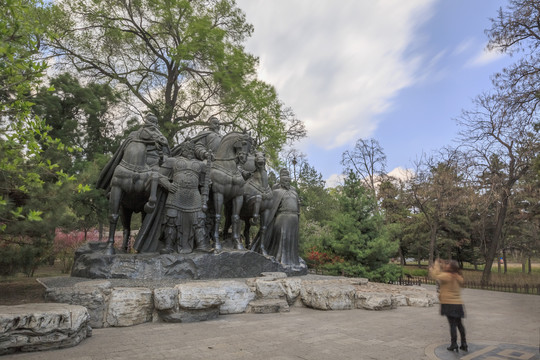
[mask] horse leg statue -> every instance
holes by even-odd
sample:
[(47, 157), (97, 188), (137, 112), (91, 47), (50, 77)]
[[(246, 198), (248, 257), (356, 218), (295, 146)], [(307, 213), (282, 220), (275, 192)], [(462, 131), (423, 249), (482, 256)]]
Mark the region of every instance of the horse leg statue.
[(136, 142), (132, 142), (127, 148), (121, 163), (115, 168), (111, 183), (111, 188), (109, 196), (109, 235), (105, 253), (112, 256), (115, 252), (114, 247), (114, 238), (118, 220), (121, 216), (123, 227), (124, 227), (122, 249), (127, 252), (130, 235), (130, 225), (133, 212), (139, 212), (143, 211), (149, 213), (154, 210), (157, 196), (157, 188), (159, 179), (159, 175), (157, 169), (153, 169), (146, 165), (146, 148), (144, 144)]
[(230, 221), (232, 225), (232, 237), (236, 250), (245, 250), (240, 238), (240, 216), (239, 216), (243, 201), (243, 187), (245, 183), (245, 176), (247, 176), (240, 167), (246, 162), (251, 143), (250, 135), (234, 132), (224, 136), (216, 152), (215, 160), (212, 165), (211, 176), (213, 202), (215, 213), (212, 236), (215, 243), (214, 247), (217, 252), (222, 251), (222, 246), (219, 235), (219, 228), (221, 220), (221, 213), (225, 204), (230, 202), (232, 210), (230, 217)]

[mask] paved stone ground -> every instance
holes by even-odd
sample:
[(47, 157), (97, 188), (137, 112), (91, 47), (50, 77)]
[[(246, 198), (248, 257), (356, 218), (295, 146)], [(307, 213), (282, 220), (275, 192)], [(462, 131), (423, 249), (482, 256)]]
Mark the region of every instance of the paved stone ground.
[(466, 305), (467, 317), (464, 322), (468, 335), (470, 353), (452, 353), (447, 351), (449, 332), (446, 319), (438, 314), (438, 305), (431, 308), (401, 307), (395, 310), (385, 311), (352, 310), (340, 311), (323, 311), (294, 307), (289, 313), (224, 315), (213, 321), (183, 324), (150, 323), (126, 328), (95, 329), (92, 336), (73, 348), (33, 353), (22, 353), (4, 356), (1, 360), (16, 359), (65, 360), (124, 359), (247, 359), (251, 360), (264, 359), (278, 360), (307, 359), (484, 359), (540, 359), (540, 296), (512, 294), (488, 291), (465, 289), (462, 294)]

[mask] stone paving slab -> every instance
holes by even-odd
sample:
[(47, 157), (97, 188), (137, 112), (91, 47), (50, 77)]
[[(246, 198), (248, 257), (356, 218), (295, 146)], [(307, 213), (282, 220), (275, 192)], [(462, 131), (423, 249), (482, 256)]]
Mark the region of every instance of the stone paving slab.
[[(337, 311), (323, 311), (292, 306), (290, 312), (270, 314), (245, 314), (225, 315), (210, 321), (184, 324), (148, 323), (132, 327), (95, 329), (92, 337), (73, 348), (3, 356), (1, 360), (16, 359), (65, 360), (134, 359), (247, 359), (251, 360), (264, 359), (276, 360), (305, 359), (439, 359), (460, 359), (538, 359), (538, 347), (540, 340), (540, 296), (465, 289), (463, 295), (468, 315), (464, 322), (468, 335), (471, 351), (467, 353), (440, 352), (448, 345), (449, 332), (446, 319), (440, 316), (438, 306), (428, 308), (406, 307), (381, 312), (358, 309)], [(475, 350), (495, 345), (485, 357), (471, 357)], [(532, 357), (522, 357), (531, 349), (536, 350)]]
[(537, 347), (518, 344), (508, 344), (503, 342), (475, 341), (476, 342), (470, 345), (467, 352), (462, 351), (456, 352), (451, 352), (446, 349), (449, 344), (441, 344), (437, 346), (434, 345), (430, 348), (426, 349), (426, 354), (430, 359), (451, 360), (455, 359), (470, 360), (520, 359), (523, 360), (533, 360), (540, 359), (539, 348)]

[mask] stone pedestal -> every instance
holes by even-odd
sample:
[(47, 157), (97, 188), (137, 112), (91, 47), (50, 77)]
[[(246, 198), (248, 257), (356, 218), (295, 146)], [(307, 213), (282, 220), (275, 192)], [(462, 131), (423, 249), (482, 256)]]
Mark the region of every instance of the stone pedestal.
[(196, 252), (189, 254), (160, 254), (156, 253), (134, 254), (122, 254), (108, 255), (104, 254), (105, 243), (88, 243), (77, 250), (71, 276), (95, 279), (111, 279), (116, 278), (139, 279), (191, 279), (195, 280), (204, 279), (239, 278), (246, 278), (259, 276), (262, 272), (282, 272), (289, 276), (307, 275), (307, 265), (302, 261), (300, 266), (286, 266), (278, 262), (274, 258), (250, 251), (224, 251), (218, 254)]

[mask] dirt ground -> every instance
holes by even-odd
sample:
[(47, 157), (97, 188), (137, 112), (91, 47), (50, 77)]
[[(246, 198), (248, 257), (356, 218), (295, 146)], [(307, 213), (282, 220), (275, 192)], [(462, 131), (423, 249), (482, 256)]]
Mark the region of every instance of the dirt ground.
[(45, 302), (44, 297), (45, 290), (43, 286), (37, 282), (36, 278), (26, 278), (24, 279), (20, 279), (0, 282), (0, 305), (14, 305), (32, 303), (40, 303)]
[(45, 292), (45, 288), (36, 279), (41, 277), (62, 276), (68, 276), (68, 274), (63, 274), (61, 271), (61, 264), (56, 264), (53, 266), (43, 266), (37, 269), (33, 277), (27, 277), (23, 274), (17, 274), (16, 276), (4, 277), (0, 277), (0, 305), (13, 305), (33, 303), (41, 303), (45, 302), (44, 296)]

